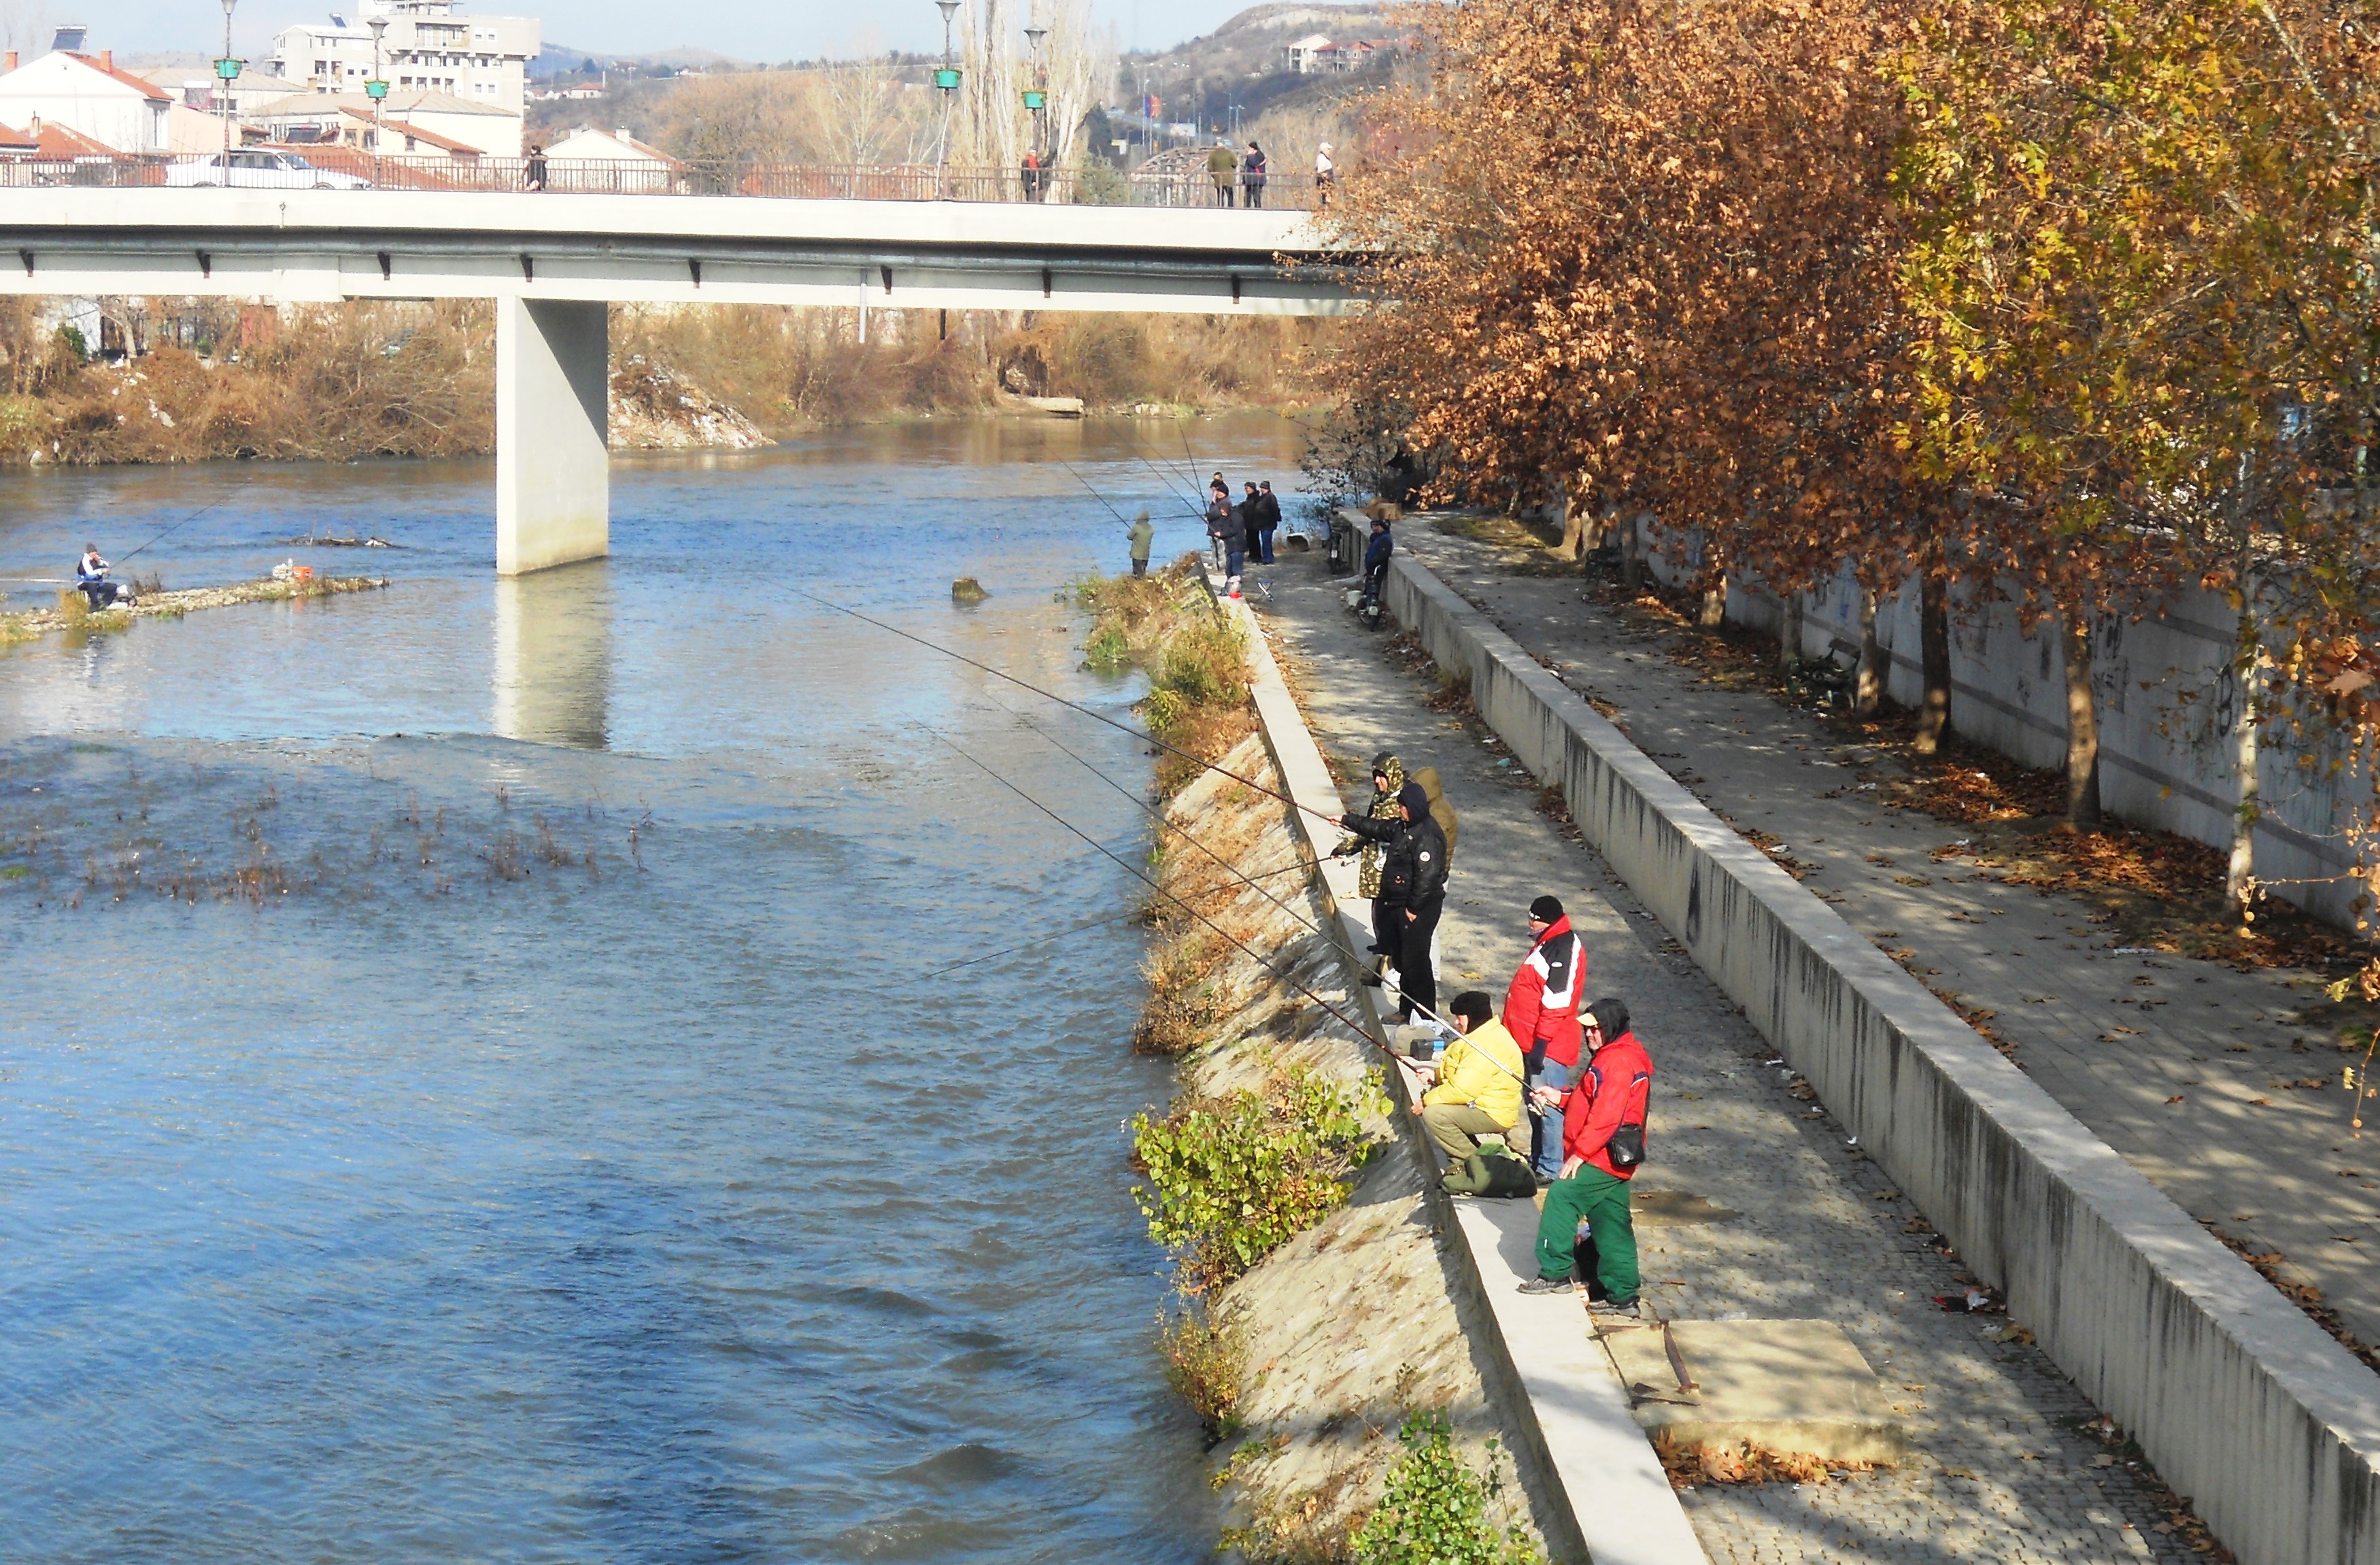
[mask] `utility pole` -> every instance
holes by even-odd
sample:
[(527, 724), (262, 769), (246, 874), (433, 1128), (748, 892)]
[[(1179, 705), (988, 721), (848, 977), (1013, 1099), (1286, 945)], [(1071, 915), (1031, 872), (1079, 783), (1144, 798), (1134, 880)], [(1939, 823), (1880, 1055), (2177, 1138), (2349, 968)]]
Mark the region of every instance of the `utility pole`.
[(961, 0), (935, 0), (944, 21), (944, 47), (942, 67), (935, 72), (934, 84), (943, 96), (941, 121), (938, 148), (937, 200), (948, 200), (947, 180), (950, 123), (953, 102), (961, 81), (961, 72), (953, 65), (952, 29), (954, 17), (960, 7)]
[(237, 0), (223, 0), (225, 21), (225, 42), (223, 55), (214, 62), (221, 101), (217, 106), (223, 120), (223, 148), (221, 171), (225, 188), (230, 185), (230, 157), (232, 141), (233, 103), (231, 88), (240, 72), (242, 63), (232, 54), (232, 18)]
[(382, 40), (388, 22), (386, 15), (375, 15), (366, 19), (373, 40), (373, 66), (371, 77), (365, 85), (373, 111), (373, 184), (376, 188), (382, 185), (382, 152), (384, 138), (383, 105), (389, 88), (382, 73)]

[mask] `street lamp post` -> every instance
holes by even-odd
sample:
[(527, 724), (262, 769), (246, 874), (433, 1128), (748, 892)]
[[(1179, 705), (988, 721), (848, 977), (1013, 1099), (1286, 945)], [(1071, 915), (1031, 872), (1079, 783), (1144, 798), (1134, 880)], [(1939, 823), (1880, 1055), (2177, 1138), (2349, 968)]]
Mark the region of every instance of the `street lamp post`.
[(217, 106), (222, 118), (223, 155), (222, 172), (225, 184), (229, 186), (232, 118), (231, 87), (240, 72), (241, 62), (233, 55), (231, 36), (233, 14), (237, 0), (223, 0), (225, 21), (225, 43), (223, 55), (214, 62), (221, 101)]
[(388, 21), (384, 15), (376, 15), (366, 19), (373, 39), (373, 66), (371, 77), (365, 85), (366, 93), (371, 102), (373, 113), (373, 186), (378, 188), (382, 184), (382, 152), (384, 137), (383, 105), (390, 87), (382, 75), (382, 42)]
[(1032, 63), (1035, 84), (1023, 92), (1024, 106), (1034, 115), (1034, 147), (1037, 174), (1035, 188), (1030, 199), (1037, 200), (1045, 200), (1050, 180), (1050, 150), (1048, 146), (1046, 73), (1041, 47), (1050, 30), (1037, 23), (1025, 29)]
[(952, 27), (962, 0), (935, 0), (944, 21), (944, 46), (942, 66), (934, 74), (934, 85), (942, 95), (941, 125), (938, 144), (937, 200), (947, 200), (947, 177), (950, 124), (953, 106), (961, 80), (961, 72), (953, 65), (952, 43)]

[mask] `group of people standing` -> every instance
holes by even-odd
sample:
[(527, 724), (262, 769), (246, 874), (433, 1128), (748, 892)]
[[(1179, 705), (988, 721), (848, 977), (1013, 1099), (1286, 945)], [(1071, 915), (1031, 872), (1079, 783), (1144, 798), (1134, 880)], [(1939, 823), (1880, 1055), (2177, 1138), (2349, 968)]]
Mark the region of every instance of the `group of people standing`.
[(1439, 1012), (1436, 937), (1459, 824), (1432, 768), (1407, 776), (1393, 752), (1374, 758), (1370, 809), (1333, 820), (1347, 832), (1333, 856), (1361, 850), (1357, 890), (1371, 900), (1376, 964), (1364, 982), (1396, 990), (1400, 1023), (1420, 1016), (1457, 1034), (1434, 1062), (1411, 1067), (1428, 1086), (1415, 1107), (1434, 1144), (1453, 1161), (1449, 1184), (1473, 1154), (1526, 1150), (1526, 1161), (1543, 1198), (1536, 1246), (1538, 1277), (1523, 1284), (1524, 1293), (1570, 1289), (1585, 1245), (1589, 1303), (1603, 1313), (1635, 1314), (1640, 1288), (1627, 1183), (1644, 1160), (1653, 1064), (1633, 1032), (1625, 1002), (1611, 997), (1581, 1005), (1589, 956), (1558, 897), (1541, 894), (1526, 909), (1530, 945), (1506, 990), (1501, 1017), (1483, 990), (1461, 993)]
[(1260, 210), (1269, 176), (1266, 154), (1257, 141), (1249, 140), (1245, 157), (1235, 154), (1226, 141), (1219, 140), (1207, 160), (1207, 167), (1220, 204), (1228, 208), (1234, 205), (1235, 195), (1244, 191), (1245, 207)]
[(1226, 578), (1227, 596), (1239, 599), (1243, 571), (1247, 563), (1274, 564), (1274, 539), (1283, 515), (1269, 480), (1244, 482), (1244, 496), (1235, 503), (1224, 476), (1218, 471), (1210, 481), (1205, 518), (1212, 552)]

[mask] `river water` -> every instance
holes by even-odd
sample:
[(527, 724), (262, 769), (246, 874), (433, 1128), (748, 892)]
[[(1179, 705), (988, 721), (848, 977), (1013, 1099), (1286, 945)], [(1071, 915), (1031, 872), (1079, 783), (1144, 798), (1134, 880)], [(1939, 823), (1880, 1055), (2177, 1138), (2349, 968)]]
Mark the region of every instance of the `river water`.
[[(853, 432), (765, 454), (617, 464), (611, 560), (506, 584), (492, 577), (492, 471), (486, 463), (216, 467), (0, 477), (0, 576), (56, 577), (87, 535), (115, 553), (216, 502), (129, 564), (179, 586), (242, 577), (283, 558), (394, 577), (388, 592), (216, 611), (0, 653), (0, 1557), (12, 1560), (1199, 1560), (1216, 1537), (1194, 1423), (1164, 1388), (1149, 1329), (1165, 1288), (1129, 1194), (1120, 1122), (1168, 1092), (1166, 1068), (1129, 1053), (1141, 933), (1119, 920), (945, 972), (940, 969), (1127, 910), (1132, 878), (977, 770), (972, 754), (1130, 860), (1148, 843), (1133, 804), (1041, 739), (1040, 726), (1136, 788), (1150, 764), (1138, 743), (794, 593), (806, 588), (1120, 715), (1139, 687), (1079, 670), (1080, 618), (1052, 596), (1072, 576), (1123, 564), (1122, 530), (1057, 460), (1159, 520), (1160, 558), (1194, 545), (1201, 529), (1142, 457), (1173, 425), (973, 422)], [(1294, 431), (1255, 418), (1193, 425), (1200, 469), (1290, 479)], [(287, 546), (310, 531), (381, 533), (404, 546), (383, 552)], [(994, 596), (972, 611), (948, 601), (954, 576), (977, 574)]]

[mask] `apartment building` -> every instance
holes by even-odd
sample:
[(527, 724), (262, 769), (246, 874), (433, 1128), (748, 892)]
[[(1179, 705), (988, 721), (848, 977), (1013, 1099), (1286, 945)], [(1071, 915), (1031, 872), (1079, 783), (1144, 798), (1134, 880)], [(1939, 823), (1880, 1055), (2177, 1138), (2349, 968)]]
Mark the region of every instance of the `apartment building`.
[(380, 67), (393, 92), (433, 92), (518, 115), (525, 115), (527, 66), (541, 50), (541, 21), (534, 18), (471, 15), (459, 12), (454, 0), (362, 0), (355, 14), (333, 14), (327, 24), (301, 24), (278, 34), (271, 65), (274, 75), (303, 83), (308, 91), (336, 94), (361, 93), (373, 70), (374, 48), (370, 22), (378, 18), (387, 23), (381, 44)]

